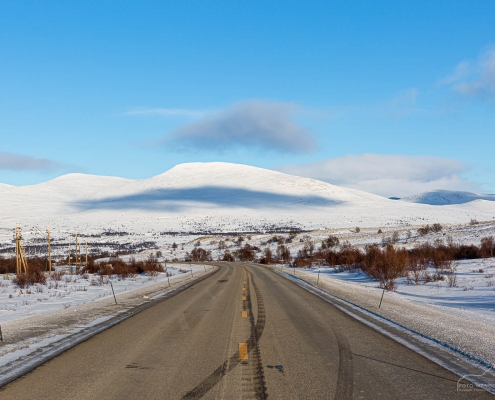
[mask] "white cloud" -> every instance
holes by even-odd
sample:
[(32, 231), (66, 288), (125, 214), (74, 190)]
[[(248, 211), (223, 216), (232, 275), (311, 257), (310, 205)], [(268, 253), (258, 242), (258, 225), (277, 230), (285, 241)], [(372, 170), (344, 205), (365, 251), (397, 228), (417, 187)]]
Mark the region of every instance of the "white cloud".
[(462, 163), (456, 160), (444, 158), (427, 156), (364, 154), (361, 155), (349, 155), (306, 164), (295, 164), (281, 166), (273, 169), (287, 173), (322, 180), (334, 184), (353, 188), (389, 197), (395, 196), (402, 197), (437, 189), (477, 191), (480, 186), (461, 177), (462, 173), (468, 168)]
[(170, 133), (164, 140), (164, 144), (181, 149), (188, 149), (193, 148), (211, 150), (222, 150), (235, 147), (248, 147), (283, 152), (306, 153), (316, 149), (316, 143), (308, 133), (306, 129), (293, 120), (293, 116), (300, 110), (299, 106), (291, 103), (275, 102), (269, 102), (253, 100), (234, 104), (227, 108), (213, 113), (195, 122), (181, 127)]
[(403, 117), (412, 113), (416, 110), (416, 104), (419, 93), (418, 88), (411, 88), (400, 91), (393, 96), (391, 98), (386, 104), (382, 106), (383, 110), (383, 115), (387, 117), (393, 117), (398, 118)]
[(135, 109), (125, 112), (125, 115), (136, 116), (149, 116), (153, 115), (164, 116), (176, 116), (199, 117), (206, 115), (206, 111), (196, 110), (181, 109), (157, 108), (135, 108)]
[(53, 161), (46, 159), (38, 158), (17, 154), (5, 152), (0, 152), (0, 170), (27, 170), (50, 171), (57, 170), (63, 168), (63, 165)]
[(442, 80), (441, 83), (451, 85), (453, 90), (459, 93), (482, 99), (490, 99), (495, 100), (495, 47), (485, 52), (475, 63), (464, 61), (458, 64), (452, 75)]
[(463, 61), (458, 64), (455, 69), (453, 73), (440, 81), (440, 84), (448, 85), (463, 79), (471, 74), (471, 67), (469, 62), (467, 61)]

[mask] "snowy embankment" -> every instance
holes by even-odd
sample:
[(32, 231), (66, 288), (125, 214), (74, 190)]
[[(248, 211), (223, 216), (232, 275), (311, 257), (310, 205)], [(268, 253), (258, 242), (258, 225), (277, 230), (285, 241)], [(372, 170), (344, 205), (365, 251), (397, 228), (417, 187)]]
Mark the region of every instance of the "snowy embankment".
[[(86, 276), (78, 275), (65, 275), (58, 281), (47, 279), (46, 285), (37, 285), (21, 290), (10, 280), (0, 280), (0, 325), (4, 340), (0, 345), (0, 366), (34, 351), (39, 348), (76, 332), (86, 327), (98, 324), (154, 298), (168, 292), (170, 278), (170, 290), (212, 271), (215, 267), (209, 265), (167, 264), (167, 271), (172, 275), (167, 278), (167, 273), (159, 273), (154, 277), (147, 275), (138, 275), (121, 280), (117, 276), (105, 277), (101, 280), (99, 276), (90, 274)], [(115, 303), (110, 282), (111, 280), (118, 304)]]
[[(332, 268), (321, 267), (318, 286), (332, 294), (391, 320), (407, 328), (469, 354), (489, 364), (495, 364), (495, 293), (494, 289), (495, 259), (484, 262), (480, 260), (464, 261), (459, 264), (457, 287), (450, 288), (442, 281), (418, 285), (409, 285), (405, 279), (399, 280), (397, 292), (385, 292), (382, 304), (379, 308), (382, 291), (376, 281), (372, 281), (361, 273), (337, 272)], [(318, 267), (310, 270), (295, 268), (295, 275), (315, 285), (318, 280)], [(286, 272), (294, 274), (294, 268), (280, 267)]]

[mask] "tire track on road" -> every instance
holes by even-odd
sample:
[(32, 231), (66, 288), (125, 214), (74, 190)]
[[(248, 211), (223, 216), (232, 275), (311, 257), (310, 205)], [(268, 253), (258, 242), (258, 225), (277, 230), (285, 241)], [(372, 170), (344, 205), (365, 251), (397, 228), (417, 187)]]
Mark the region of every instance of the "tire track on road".
[[(252, 373), (252, 390), (248, 387), (243, 387), (243, 398), (248, 398), (254, 394), (254, 399), (265, 399), (268, 397), (264, 377), (263, 367), (261, 357), (259, 346), (259, 341), (264, 331), (266, 320), (265, 310), (262, 296), (251, 272), (247, 271), (249, 275), (249, 279), (255, 291), (257, 304), (257, 319), (255, 324), (252, 304), (248, 283), (246, 298), (250, 316), (251, 332), (250, 336), (246, 341), (249, 353), (253, 362), (251, 363)], [(211, 373), (210, 375), (182, 397), (182, 399), (199, 399), (206, 394), (221, 381), (224, 376), (234, 369), (237, 365), (241, 363), (238, 352), (235, 352)]]

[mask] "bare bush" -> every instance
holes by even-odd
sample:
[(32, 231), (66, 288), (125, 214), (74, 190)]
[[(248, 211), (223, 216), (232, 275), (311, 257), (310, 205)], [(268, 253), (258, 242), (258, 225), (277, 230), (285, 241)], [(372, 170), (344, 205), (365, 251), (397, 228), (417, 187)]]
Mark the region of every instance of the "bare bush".
[(291, 255), (290, 251), (288, 247), (282, 244), (280, 244), (277, 248), (277, 256), (278, 260), (283, 262), (288, 263), (291, 261)]
[(452, 264), (445, 272), (446, 275), (447, 285), (451, 288), (457, 287), (457, 273), (456, 275), (457, 266), (456, 264)]
[(335, 236), (331, 235), (329, 235), (329, 237), (323, 240), (321, 246), (321, 250), (330, 249), (339, 245), (340, 243), (339, 239)]
[(267, 248), (265, 248), (263, 256), (260, 260), (260, 263), (269, 265), (273, 263), (274, 262), (274, 258), (271, 250), (268, 246)]
[(231, 262), (235, 262), (236, 261), (234, 256), (227, 250), (224, 254), (221, 261)]
[(441, 224), (437, 223), (436, 223), (432, 225), (431, 230), (436, 233), (438, 233), (442, 231), (443, 230), (443, 226)]
[(27, 273), (23, 273), (19, 274), (13, 279), (13, 283), (17, 285), (18, 287), (22, 288), (26, 288), (37, 283), (42, 284), (46, 284), (46, 277), (44, 272), (37, 268), (33, 268), (29, 268)]
[(495, 244), (495, 240), (493, 236), (489, 236), (482, 239), (481, 240), (481, 256), (484, 258), (489, 258), (493, 257), (494, 253)]

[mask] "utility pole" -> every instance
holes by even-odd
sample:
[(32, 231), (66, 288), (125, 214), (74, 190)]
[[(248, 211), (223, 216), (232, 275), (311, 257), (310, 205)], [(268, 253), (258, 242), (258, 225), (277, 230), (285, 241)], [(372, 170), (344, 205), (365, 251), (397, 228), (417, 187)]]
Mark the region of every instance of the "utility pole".
[(69, 268), (71, 264), (71, 257), (70, 248), (70, 244), (69, 242), (68, 249), (68, 264)]
[(88, 243), (86, 238), (85, 243), (86, 255), (86, 259), (85, 266), (87, 270), (88, 267)]
[(50, 235), (50, 225), (48, 225), (48, 234), (47, 239), (48, 259), (49, 273), (51, 277), (52, 269), (52, 263), (51, 254)]
[(16, 224), (16, 271), (17, 275), (18, 275), (23, 272), (26, 273), (28, 268), (26, 257), (24, 249), (22, 245), (22, 238), (21, 229), (19, 225), (20, 224)]
[(15, 243), (16, 263), (16, 274), (18, 275), (20, 274), (20, 270), (19, 247), (19, 226), (16, 222), (15, 235)]
[(76, 273), (78, 272), (79, 266), (79, 250), (78, 237), (78, 233), (76, 230), (76, 242), (75, 246), (76, 246), (75, 252), (76, 256), (75, 257)]

